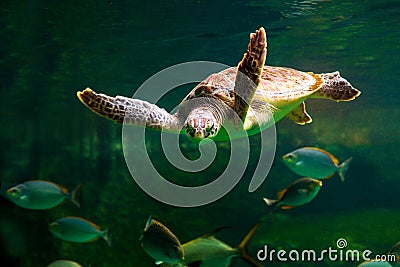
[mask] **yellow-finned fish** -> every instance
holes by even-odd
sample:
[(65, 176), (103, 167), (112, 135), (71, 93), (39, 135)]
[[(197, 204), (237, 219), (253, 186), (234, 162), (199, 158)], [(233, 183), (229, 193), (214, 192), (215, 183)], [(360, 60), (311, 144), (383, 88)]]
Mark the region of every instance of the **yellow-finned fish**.
[(220, 228), (213, 232), (205, 235), (183, 244), (183, 249), (185, 253), (185, 258), (182, 262), (175, 264), (162, 264), (161, 267), (227, 267), (231, 264), (231, 259), (235, 257), (240, 257), (252, 266), (257, 267), (262, 267), (263, 265), (248, 254), (247, 247), (261, 223), (256, 223), (250, 230), (239, 244), (237, 248), (233, 248), (225, 243), (214, 237), (214, 233), (224, 228)]
[(150, 216), (147, 221), (143, 233), (139, 239), (144, 250), (147, 254), (155, 260), (157, 265), (164, 263), (168, 263), (173, 264), (181, 262), (184, 258), (184, 251), (180, 242), (178, 238), (164, 225), (160, 222), (154, 219)]
[(101, 237), (111, 246), (112, 235), (110, 229), (103, 230), (98, 226), (92, 222), (82, 218), (76, 217), (64, 217), (57, 220), (53, 222), (49, 225), (49, 231), (57, 237), (61, 239), (66, 241), (82, 243), (94, 241)]
[(47, 267), (81, 267), (83, 266), (73, 261), (67, 260), (56, 260), (48, 265)]
[(319, 191), (322, 185), (322, 181), (315, 179), (310, 178), (302, 178), (298, 179), (292, 183), (287, 187), (279, 192), (278, 193), (278, 199), (275, 200), (264, 198), (263, 199), (267, 205), (273, 207), (273, 209), (279, 207), (282, 209), (289, 209), (306, 204), (313, 200)]
[(299, 175), (319, 179), (327, 179), (333, 176), (336, 171), (339, 175), (342, 181), (346, 180), (345, 179), (345, 175), (348, 169), (350, 162), (352, 159), (351, 157), (339, 165), (339, 162), (333, 155), (326, 151), (318, 148), (310, 147), (303, 147), (287, 154), (283, 156), (283, 160), (287, 167), (294, 172)]
[(26, 209), (43, 210), (50, 209), (57, 206), (66, 200), (66, 199), (70, 199), (72, 203), (79, 207), (80, 205), (79, 199), (80, 195), (81, 185), (78, 185), (70, 194), (65, 187), (59, 185), (52, 182), (41, 180), (32, 180), (20, 184), (11, 188), (7, 190), (7, 198), (18, 206)]

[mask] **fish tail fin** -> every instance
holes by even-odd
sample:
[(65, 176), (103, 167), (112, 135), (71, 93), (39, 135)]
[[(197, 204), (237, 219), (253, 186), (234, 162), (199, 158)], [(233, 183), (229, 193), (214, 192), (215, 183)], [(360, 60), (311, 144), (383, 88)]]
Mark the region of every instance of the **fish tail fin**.
[(109, 229), (107, 229), (103, 231), (103, 235), (102, 236), (109, 246), (111, 247), (112, 243), (112, 232), (110, 227)]
[(255, 233), (261, 224), (261, 221), (260, 221), (252, 227), (239, 244), (238, 246), (239, 254), (241, 258), (252, 266), (257, 267), (262, 267), (262, 265), (255, 259), (251, 256), (249, 255), (248, 250), (248, 246)]
[(349, 158), (338, 166), (338, 173), (342, 182), (346, 181), (345, 180), (345, 175), (353, 158), (351, 158), (353, 157)]
[(80, 207), (81, 201), (81, 191), (82, 185), (80, 184), (78, 184), (75, 189), (71, 192), (71, 202), (78, 207)]

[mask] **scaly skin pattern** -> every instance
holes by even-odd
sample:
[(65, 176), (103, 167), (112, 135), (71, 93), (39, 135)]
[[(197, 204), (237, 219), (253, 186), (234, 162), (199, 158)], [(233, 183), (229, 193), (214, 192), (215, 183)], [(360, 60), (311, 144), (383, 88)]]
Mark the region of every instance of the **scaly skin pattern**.
[(309, 98), (321, 98), (336, 101), (350, 101), (360, 95), (360, 91), (356, 89), (345, 79), (340, 76), (339, 72), (316, 74), (312, 72), (305, 72), (285, 67), (268, 66), (264, 65), (267, 43), (265, 30), (261, 28), (251, 35), (247, 51), (238, 66), (229, 68), (217, 73), (212, 74), (200, 83), (182, 100), (176, 113), (172, 114), (153, 104), (137, 99), (133, 99), (120, 96), (113, 97), (97, 93), (88, 88), (76, 94), (80, 101), (95, 113), (119, 123), (126, 123), (149, 128), (166, 130), (170, 132), (179, 133), (185, 132), (195, 138), (212, 138), (216, 136), (223, 122), (236, 120), (232, 114), (237, 114), (243, 123), (243, 128), (251, 135), (267, 128), (286, 116), (298, 124), (303, 125), (312, 121), (305, 108), (304, 101)]
[(338, 71), (331, 73), (319, 74), (323, 82), (313, 96), (313, 97), (318, 98), (323, 98), (332, 100), (337, 101), (349, 101), (354, 99), (360, 95), (360, 91), (356, 90), (352, 86), (347, 80), (340, 76), (339, 72)]
[(172, 132), (179, 132), (182, 127), (177, 117), (168, 113), (168, 112), (151, 103), (137, 99), (134, 99), (121, 96), (112, 97), (94, 92), (91, 88), (87, 88), (83, 91), (77, 93), (79, 100), (87, 106), (91, 110), (97, 114), (112, 120), (118, 123), (124, 123), (138, 126), (142, 126), (154, 129), (159, 129), (168, 130)]
[(267, 43), (265, 30), (261, 27), (260, 29), (250, 35), (250, 40), (247, 51), (241, 61), (238, 65), (237, 70), (234, 89), (236, 99), (234, 109), (242, 121), (244, 121), (249, 107), (255, 93), (260, 82), (261, 76), (267, 53), (266, 49)]

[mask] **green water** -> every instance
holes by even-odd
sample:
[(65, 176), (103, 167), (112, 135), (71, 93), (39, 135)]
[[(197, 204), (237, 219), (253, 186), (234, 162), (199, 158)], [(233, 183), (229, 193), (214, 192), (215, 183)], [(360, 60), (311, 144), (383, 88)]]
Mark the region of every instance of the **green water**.
[[(170, 227), (183, 243), (221, 226), (231, 226), (217, 236), (234, 247), (251, 226), (262, 218), (266, 219), (250, 246), (252, 256), (266, 244), (274, 248), (293, 249), (313, 248), (318, 250), (335, 245), (337, 239), (346, 238), (349, 249), (370, 249), (376, 254), (385, 252), (400, 239), (399, 217), (400, 137), (399, 110), (400, 52), (400, 3), (396, 1), (369, 0), (357, 1), (277, 1), (114, 1), (1, 1), (0, 6), (0, 120), (1, 130), (0, 177), (3, 183), (17, 183), (34, 179), (50, 180), (71, 188), (82, 182), (83, 197), (82, 208), (77, 208), (69, 202), (50, 210), (36, 211), (19, 208), (5, 198), (0, 198), (0, 266), (44, 266), (59, 258), (74, 260), (86, 266), (154, 266), (154, 262), (142, 249), (138, 240), (147, 218), (151, 214)], [(345, 104), (319, 100), (307, 100), (307, 109), (314, 121), (308, 126), (298, 126), (285, 119), (277, 124), (277, 143), (275, 160), (267, 179), (255, 193), (247, 193), (255, 158), (245, 176), (229, 194), (214, 203), (196, 208), (178, 208), (161, 203), (144, 193), (133, 180), (126, 165), (122, 148), (122, 127), (90, 113), (76, 98), (76, 92), (89, 86), (99, 92), (115, 95), (131, 96), (144, 81), (157, 72), (178, 63), (201, 60), (218, 62), (233, 66), (241, 59), (246, 47), (249, 33), (261, 26), (266, 27), (268, 38), (267, 64), (285, 66), (318, 73), (337, 70), (363, 93), (357, 100)], [(328, 150), (342, 161), (349, 157), (354, 157), (344, 184), (336, 176), (326, 182), (315, 200), (303, 207), (269, 216), (261, 197), (270, 197), (298, 177), (285, 167), (280, 159), (283, 154), (301, 146), (317, 146)], [(113, 227), (113, 244), (111, 248), (102, 240), (83, 244), (70, 243), (57, 239), (48, 230), (48, 222), (69, 215), (84, 217), (105, 228)], [(183, 173), (161, 164), (173, 181), (185, 184), (209, 183), (209, 176)], [(274, 262), (265, 266), (357, 266), (357, 262)], [(159, 104), (169, 109), (177, 105), (191, 88), (181, 88)], [(149, 146), (155, 162), (164, 162), (156, 134), (150, 134)], [(195, 146), (187, 144), (186, 152), (193, 158), (199, 156)], [(226, 161), (220, 160), (210, 172), (219, 173)], [(243, 261), (235, 258), (230, 266), (248, 266)], [(251, 141), (256, 150), (258, 140), (254, 137)]]

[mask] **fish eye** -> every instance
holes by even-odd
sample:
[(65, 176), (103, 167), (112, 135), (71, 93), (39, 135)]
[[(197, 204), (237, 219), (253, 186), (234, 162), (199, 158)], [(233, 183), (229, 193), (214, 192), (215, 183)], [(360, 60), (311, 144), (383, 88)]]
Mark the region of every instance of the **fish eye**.
[(50, 224), (50, 226), (51, 228), (55, 228), (59, 227), (59, 223), (58, 222), (54, 222)]
[(289, 162), (294, 162), (296, 160), (296, 156), (292, 154), (288, 154), (284, 156), (284, 160), (285, 159)]
[(183, 255), (181, 251), (181, 248), (178, 246), (174, 246), (174, 251), (175, 255), (181, 258)]
[(20, 190), (16, 188), (12, 188), (8, 190), (9, 193), (14, 194), (18, 193), (19, 191)]

